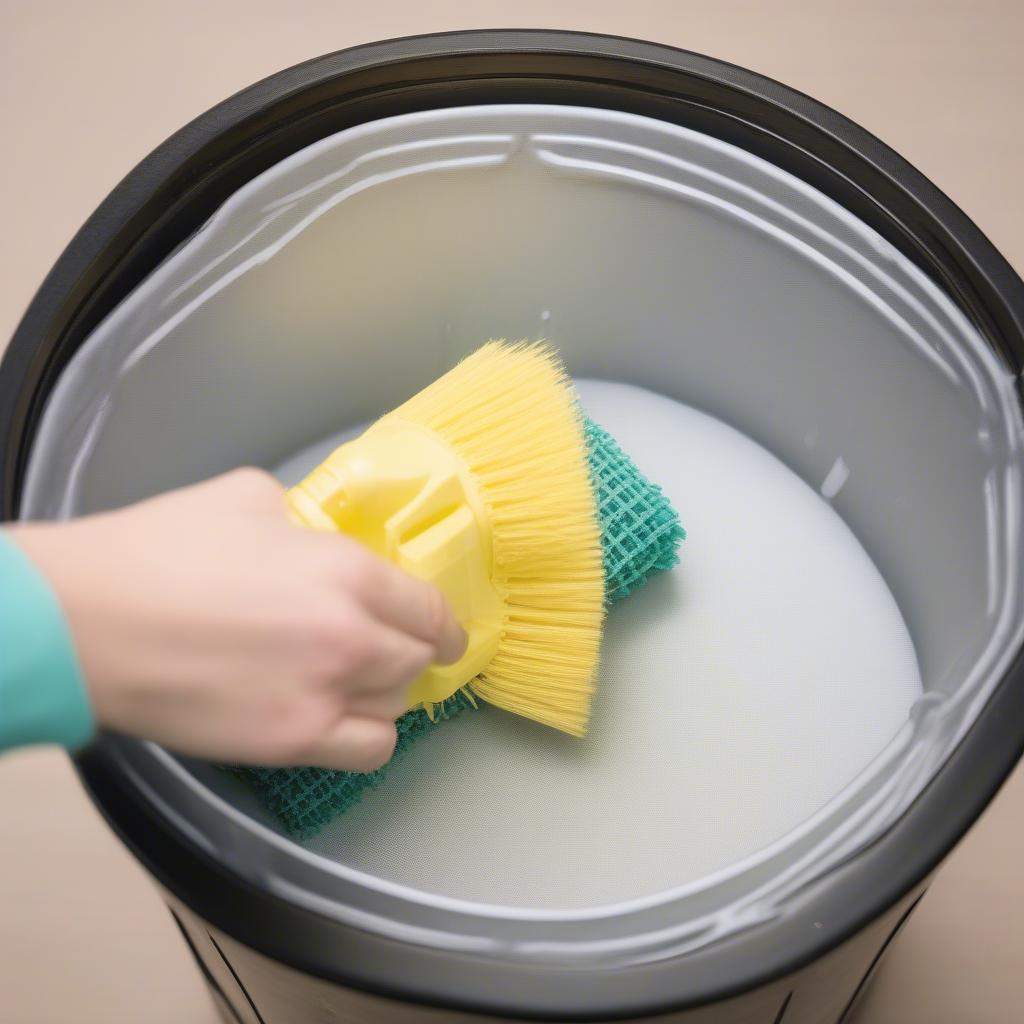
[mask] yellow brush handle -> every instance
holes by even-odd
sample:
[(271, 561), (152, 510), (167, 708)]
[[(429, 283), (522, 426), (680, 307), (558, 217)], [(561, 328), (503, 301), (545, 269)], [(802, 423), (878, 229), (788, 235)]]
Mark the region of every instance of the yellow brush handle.
[(486, 515), (468, 475), (451, 450), (433, 435), (413, 425), (385, 418), (357, 439), (340, 447), (287, 494), (289, 513), (298, 524), (318, 530), (344, 532), (409, 573), (440, 587), (470, 638), (466, 654), (453, 666), (433, 666), (410, 686), (408, 708), (423, 706), (429, 712), (485, 670), (497, 651), (502, 625), (503, 603), (492, 582), (490, 537)]
[(328, 532), (337, 532), (340, 528), (315, 499), (315, 470), (306, 480), (286, 491), (286, 500), (290, 518), (298, 525)]

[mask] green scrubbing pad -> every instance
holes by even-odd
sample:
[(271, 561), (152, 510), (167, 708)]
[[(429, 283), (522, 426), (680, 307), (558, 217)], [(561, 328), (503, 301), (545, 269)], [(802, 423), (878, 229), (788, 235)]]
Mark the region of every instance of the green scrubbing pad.
[[(627, 596), (654, 573), (672, 568), (678, 561), (678, 544), (686, 537), (674, 509), (659, 488), (647, 480), (607, 432), (587, 418), (585, 434), (601, 524), (606, 597), (609, 604)], [(248, 782), (293, 838), (306, 839), (317, 833), (325, 824), (360, 800), (364, 793), (379, 784), (385, 775), (388, 765), (367, 774), (312, 768), (265, 768), (239, 767), (228, 769)], [(460, 690), (431, 721), (423, 709), (408, 712), (397, 721), (398, 740), (391, 764), (408, 750), (419, 737), (433, 730), (439, 723), (474, 705)]]
[(654, 573), (670, 569), (678, 563), (678, 545), (686, 537), (676, 512), (659, 487), (648, 481), (608, 433), (593, 421), (585, 419), (585, 432), (590, 468), (594, 481), (601, 527), (606, 599), (610, 603), (625, 597), (644, 583)]

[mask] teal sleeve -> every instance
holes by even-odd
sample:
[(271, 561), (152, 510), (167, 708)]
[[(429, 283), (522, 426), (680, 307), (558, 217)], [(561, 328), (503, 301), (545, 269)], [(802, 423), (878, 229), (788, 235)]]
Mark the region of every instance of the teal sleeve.
[(36, 743), (56, 743), (72, 749), (87, 743), (93, 733), (94, 723), (87, 692), (66, 619), (48, 582), (6, 532), (0, 529), (0, 750)]

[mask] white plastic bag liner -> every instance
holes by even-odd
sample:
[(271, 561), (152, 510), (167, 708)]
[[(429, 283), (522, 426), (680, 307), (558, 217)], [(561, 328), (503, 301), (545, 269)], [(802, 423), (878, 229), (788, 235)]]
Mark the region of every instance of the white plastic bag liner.
[(548, 337), (564, 354), (589, 410), (670, 493), (690, 531), (682, 566), (612, 612), (593, 734), (581, 743), (491, 710), (461, 717), (419, 744), (381, 790), (303, 849), (282, 836), (245, 789), (206, 766), (182, 761), (150, 745), (123, 743), (124, 768), (211, 854), (291, 900), (376, 931), (512, 959), (626, 963), (669, 956), (772, 919), (805, 887), (875, 840), (915, 798), (969, 727), (1020, 642), (1021, 424), (1011, 376), (952, 302), (888, 242), (813, 188), (739, 148), (683, 128), (620, 112), (550, 106), (491, 106), (423, 112), (353, 127), (296, 153), (247, 184), (109, 316), (74, 357), (52, 394), (31, 456), (23, 505), (26, 516), (70, 515), (116, 505), (250, 461), (272, 468), (386, 411), (490, 337)]

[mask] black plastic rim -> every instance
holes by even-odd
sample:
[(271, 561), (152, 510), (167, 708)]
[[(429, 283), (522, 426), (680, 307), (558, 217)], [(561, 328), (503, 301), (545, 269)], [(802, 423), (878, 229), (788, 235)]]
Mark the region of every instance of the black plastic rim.
[[(124, 179), (80, 230), (50, 272), (18, 327), (0, 366), (0, 516), (16, 518), (27, 458), (46, 398), (69, 360), (103, 317), (238, 187), (283, 157), (327, 135), (367, 120), (432, 108), (488, 103), (547, 102), (619, 109), (686, 126), (739, 145), (815, 186), (881, 233), (944, 289), (1019, 377), (1024, 354), (1024, 284), (966, 215), (925, 178), (875, 138), (823, 105), (757, 74), (692, 53), (627, 39), (559, 32), (514, 30), (455, 33), (394, 40), (331, 54), (282, 72), (233, 96), (172, 136)], [(790, 973), (840, 944), (922, 882), (984, 809), (1024, 749), (1024, 661), (1020, 653), (970, 733), (905, 816), (873, 846), (836, 873), (832, 886), (813, 897), (820, 926), (779, 945), (774, 954), (735, 973), (728, 983), (671, 981), (671, 963), (634, 991), (571, 1010), (533, 999), (527, 973), (521, 973), (515, 1008), (499, 995), (447, 1002), (477, 1012), (541, 1019), (622, 1019), (724, 999)], [(295, 968), (348, 985), (423, 1003), (437, 1002), (436, 996), (406, 977), (382, 987), (353, 970), (341, 972), (320, 954), (324, 940), (338, 941), (338, 926), (254, 887), (209, 858), (142, 799), (99, 741), (77, 761), (84, 781), (111, 825), (165, 887), (209, 922), (252, 948)], [(352, 946), (373, 940), (352, 933)]]

